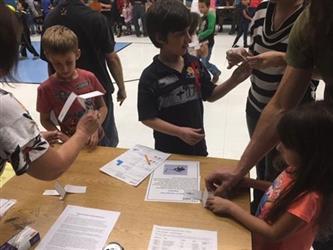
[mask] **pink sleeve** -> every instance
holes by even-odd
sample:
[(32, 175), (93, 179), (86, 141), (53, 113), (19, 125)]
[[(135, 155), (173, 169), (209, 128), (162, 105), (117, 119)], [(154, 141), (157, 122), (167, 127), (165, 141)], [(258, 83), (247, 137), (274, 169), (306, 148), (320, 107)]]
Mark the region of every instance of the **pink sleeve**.
[(319, 213), (321, 208), (321, 198), (318, 193), (314, 192), (310, 192), (302, 197), (291, 205), (288, 209), (288, 212), (298, 217), (308, 223), (313, 219), (318, 216)]
[(210, 3), (210, 9), (211, 9), (215, 10), (216, 8), (216, 0), (211, 0)]
[(43, 85), (46, 83), (42, 83), (38, 88), (37, 101), (36, 108), (38, 112), (43, 113), (47, 113), (51, 112), (52, 109), (50, 104), (49, 101), (51, 99), (48, 99), (53, 97), (49, 97), (46, 90)]

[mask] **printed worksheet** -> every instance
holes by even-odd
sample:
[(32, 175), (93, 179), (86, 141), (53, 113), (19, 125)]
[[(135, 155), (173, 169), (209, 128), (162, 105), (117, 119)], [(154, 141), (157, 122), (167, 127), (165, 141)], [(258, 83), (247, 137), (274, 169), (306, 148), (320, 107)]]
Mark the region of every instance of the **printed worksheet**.
[(77, 206), (68, 205), (52, 226), (48, 232), (43, 238), (41, 242), (36, 249), (39, 250), (56, 250), (60, 249), (65, 250), (83, 250), (102, 249), (106, 242), (120, 214), (120, 212), (109, 211), (105, 210), (81, 207)]
[(149, 244), (148, 250), (175, 250), (173, 249), (182, 250), (217, 250), (217, 232), (213, 231), (201, 230), (184, 228), (170, 227), (166, 227), (154, 225), (151, 237)]
[(135, 145), (135, 146), (113, 160), (100, 168), (101, 171), (111, 176), (127, 183), (131, 185), (136, 186), (140, 184), (150, 173), (158, 167), (161, 166), (170, 155), (157, 150), (152, 149), (148, 147), (140, 145)]
[(201, 199), (200, 184), (200, 170), (198, 161), (166, 161), (163, 165), (157, 168), (152, 174), (149, 181), (145, 198), (146, 201), (178, 202), (191, 203), (199, 203)]

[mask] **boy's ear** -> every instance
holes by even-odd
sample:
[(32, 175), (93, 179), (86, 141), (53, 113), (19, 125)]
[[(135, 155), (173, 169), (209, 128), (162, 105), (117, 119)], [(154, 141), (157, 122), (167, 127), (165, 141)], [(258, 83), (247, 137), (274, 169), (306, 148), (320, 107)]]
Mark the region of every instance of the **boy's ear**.
[(81, 51), (79, 48), (76, 53), (76, 59), (77, 61), (80, 57), (81, 55)]
[(155, 35), (157, 43), (161, 45), (160, 47), (162, 47), (162, 45), (166, 43), (166, 42), (165, 38), (164, 40), (161, 34), (160, 33), (156, 33), (156, 35)]

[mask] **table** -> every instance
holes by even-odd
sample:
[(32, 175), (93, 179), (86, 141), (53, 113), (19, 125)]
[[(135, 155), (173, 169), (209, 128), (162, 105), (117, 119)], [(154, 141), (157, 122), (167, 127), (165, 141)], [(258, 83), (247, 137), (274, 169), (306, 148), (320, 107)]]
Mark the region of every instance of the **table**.
[[(71, 168), (58, 179), (61, 184), (87, 185), (87, 194), (68, 194), (63, 202), (56, 197), (42, 195), (44, 189), (54, 189), (54, 181), (50, 182), (39, 181), (27, 175), (20, 176), (12, 178), (0, 191), (0, 198), (17, 199), (17, 203), (8, 212), (0, 222), (0, 243), (5, 242), (21, 228), (28, 224), (40, 232), (42, 238), (67, 205), (74, 205), (122, 212), (112, 232), (109, 237), (109, 241), (117, 241), (127, 250), (147, 249), (154, 224), (164, 226), (181, 227), (217, 231), (219, 249), (228, 250), (244, 250), (251, 249), (251, 233), (240, 225), (230, 219), (218, 217), (198, 204), (147, 202), (144, 199), (148, 182), (148, 178), (136, 188), (100, 172), (99, 168), (125, 151), (125, 149), (99, 147), (91, 152), (83, 150)], [(190, 156), (173, 155), (168, 159), (177, 160), (195, 160), (200, 161), (200, 171), (203, 178), (218, 166), (225, 165), (234, 166), (236, 161), (226, 160), (215, 158), (196, 157)], [(241, 206), (249, 212), (249, 195), (247, 191), (234, 200)], [(204, 188), (204, 182), (202, 178), (200, 188)]]

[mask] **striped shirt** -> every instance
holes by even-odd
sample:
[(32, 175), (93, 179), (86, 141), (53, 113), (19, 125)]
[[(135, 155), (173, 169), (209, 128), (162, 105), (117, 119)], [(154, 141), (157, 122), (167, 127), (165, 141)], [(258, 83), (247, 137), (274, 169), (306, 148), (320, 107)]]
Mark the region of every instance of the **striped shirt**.
[[(278, 30), (273, 30), (273, 16), (276, 4), (270, 1), (265, 1), (260, 4), (257, 9), (250, 26), (250, 31), (252, 40), (251, 42), (250, 51), (254, 56), (269, 51), (287, 52), (288, 37), (294, 23), (303, 10), (301, 5), (293, 14), (286, 19)], [(246, 110), (248, 114), (252, 114), (259, 117), (262, 111), (266, 105), (274, 95), (282, 78), (285, 69), (284, 65), (283, 67), (272, 67), (253, 71), (251, 78), (251, 86), (248, 97)]]

